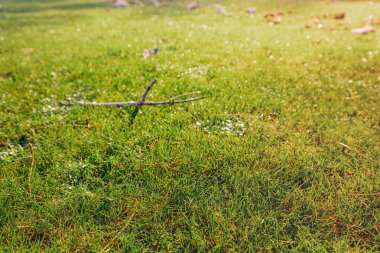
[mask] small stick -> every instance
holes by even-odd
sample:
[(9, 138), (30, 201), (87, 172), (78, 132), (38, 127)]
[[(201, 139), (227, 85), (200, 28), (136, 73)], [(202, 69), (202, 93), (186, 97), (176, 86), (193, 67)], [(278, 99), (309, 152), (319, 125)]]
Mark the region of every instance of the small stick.
[(277, 207), (277, 208), (280, 207), (287, 202), (294, 193), (298, 190), (302, 188), (302, 186), (303, 186), (310, 181), (311, 178), (308, 178), (307, 180), (297, 187), (290, 193), (287, 196), (283, 201), (281, 201)]
[(144, 106), (142, 105), (151, 106), (159, 106), (176, 104), (181, 103), (185, 103), (203, 99), (206, 97), (199, 97), (197, 98), (191, 98), (183, 100), (174, 101), (170, 101), (150, 102), (144, 102), (142, 103), (133, 101), (125, 102), (112, 102), (104, 103), (88, 102), (90, 103), (82, 102), (78, 102), (77, 105), (84, 106), (97, 106), (112, 107), (116, 107), (135, 106)]
[(224, 113), (222, 114), (210, 114), (210, 116), (239, 116), (244, 117), (242, 116), (251, 117), (255, 116), (254, 114), (242, 113), (231, 114), (227, 113)]
[(365, 202), (360, 199), (360, 197), (356, 196), (355, 195), (356, 199), (357, 199), (367, 208), (370, 214), (371, 214), (375, 221), (374, 227), (377, 232), (379, 232), (378, 226), (379, 222), (376, 216), (372, 210)]
[(12, 145), (3, 141), (0, 141), (0, 146), (9, 147), (7, 148), (12, 148)]
[(143, 104), (148, 93), (152, 86), (156, 83), (156, 79), (153, 79), (149, 84), (145, 90), (139, 102), (138, 101), (138, 105), (142, 105)]
[(182, 94), (176, 96), (169, 99), (165, 101), (161, 101), (157, 102), (153, 101), (145, 101), (147, 95), (152, 86), (156, 83), (156, 79), (153, 79), (146, 88), (140, 100), (138, 101), (115, 102), (95, 103), (97, 102), (78, 102), (74, 104), (68, 103), (70, 104), (63, 104), (61, 105), (68, 106), (78, 105), (81, 106), (93, 106), (114, 107), (137, 106), (144, 106), (142, 105), (151, 106), (160, 106), (171, 105), (181, 103), (186, 103), (195, 101), (200, 100), (206, 98), (203, 96), (201, 97), (191, 98), (180, 100), (176, 100), (177, 98), (194, 94), (199, 94), (200, 92), (199, 91)]
[[(125, 165), (142, 166), (158, 166), (162, 164), (160, 163), (120, 163), (120, 165)], [(185, 161), (185, 159), (180, 159), (180, 160), (165, 162), (161, 162), (168, 165), (173, 164), (177, 164), (183, 161)]]
[(28, 179), (28, 188), (30, 195), (32, 190), (31, 187), (31, 182), (32, 172), (34, 165), (35, 161), (34, 154), (34, 148), (33, 144), (29, 142), (30, 143), (28, 143), (31, 148), (32, 152), (32, 158), (31, 165), (29, 170)]
[(194, 91), (196, 92), (192, 92), (179, 95), (173, 97), (167, 100), (167, 102), (170, 101), (172, 101), (180, 97), (191, 95), (195, 94), (199, 94), (202, 92), (198, 91)]
[(132, 213), (132, 214), (129, 219), (124, 226), (113, 238), (104, 248), (99, 251), (101, 252), (105, 252), (110, 245), (117, 239), (120, 237), (120, 236), (126, 229), (132, 220), (135, 214), (136, 213)]

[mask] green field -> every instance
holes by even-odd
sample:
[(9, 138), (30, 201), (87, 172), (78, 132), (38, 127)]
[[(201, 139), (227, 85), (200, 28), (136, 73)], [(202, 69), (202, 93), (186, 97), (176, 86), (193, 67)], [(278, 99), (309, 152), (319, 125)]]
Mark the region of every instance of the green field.
[[(364, 35), (351, 34), (351, 29), (364, 26), (370, 14), (380, 19), (380, 2), (354, 1), (345, 2), (311, 1), (219, 1), (230, 13), (218, 14), (210, 1), (204, 2), (199, 10), (187, 11), (186, 2), (174, 1), (156, 7), (149, 5), (132, 5), (124, 9), (113, 9), (109, 3), (99, 0), (1, 0), (0, 11), (0, 252), (380, 252), (380, 26), (375, 32)], [(154, 78), (158, 79), (146, 99), (150, 101), (161, 101), (179, 94), (200, 90), (204, 100), (168, 106), (112, 108), (98, 107), (62, 106), (62, 103), (130, 101), (139, 100), (146, 86)], [(283, 12), (282, 22), (274, 25), (266, 21), (264, 14)], [(143, 59), (143, 50), (159, 47), (158, 55)], [(337, 21), (331, 15), (344, 11), (347, 17)], [(246, 9), (253, 6), (259, 11), (251, 16)]]

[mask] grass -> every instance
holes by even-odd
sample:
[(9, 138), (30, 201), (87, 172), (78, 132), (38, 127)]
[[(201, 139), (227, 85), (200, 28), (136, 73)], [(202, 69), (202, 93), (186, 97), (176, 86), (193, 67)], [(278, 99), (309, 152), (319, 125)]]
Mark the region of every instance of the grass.
[[(369, 14), (380, 17), (380, 2), (359, 2), (269, 1), (254, 2), (260, 12), (250, 16), (244, 11), (253, 4), (246, 0), (222, 2), (233, 16), (219, 14), (205, 2), (200, 10), (189, 12), (180, 1), (157, 8), (150, 6), (132, 6), (126, 9), (112, 9), (100, 0), (11, 1), (3, 0), (0, 12), (0, 251), (7, 252), (282, 252), (380, 252), (380, 31), (363, 36), (351, 34), (350, 30), (364, 25)], [(131, 125), (132, 108), (60, 107), (59, 102), (84, 100), (96, 102), (138, 100), (146, 86), (154, 77), (158, 80), (146, 99), (159, 101), (177, 94), (200, 90), (207, 98), (193, 103), (164, 107), (142, 107)], [(313, 24), (313, 17), (342, 11), (348, 15), (345, 20), (323, 19), (324, 28), (318, 29)], [(270, 26), (262, 15), (270, 11), (286, 13), (281, 24)], [(142, 60), (143, 49), (160, 48), (159, 54), (146, 60)], [(313, 25), (311, 29), (304, 29), (305, 24)]]

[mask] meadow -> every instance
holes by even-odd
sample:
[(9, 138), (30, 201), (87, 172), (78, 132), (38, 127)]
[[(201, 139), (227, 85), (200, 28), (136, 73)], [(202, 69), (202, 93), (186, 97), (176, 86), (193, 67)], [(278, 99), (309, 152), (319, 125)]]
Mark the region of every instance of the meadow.
[[(200, 10), (186, 10), (188, 2), (174, 1), (155, 7), (148, 4), (116, 9), (102, 0), (1, 0), (0, 7), (0, 252), (380, 252), (380, 29), (365, 35), (352, 34), (350, 30), (365, 25), (370, 14), (380, 19), (380, 2), (354, 1), (202, 1)], [(168, 106), (111, 108), (103, 107), (62, 106), (62, 104), (83, 101), (105, 102), (139, 100), (147, 84), (156, 77), (157, 81), (147, 96), (147, 101), (161, 101), (182, 93), (200, 91), (206, 99)], [(273, 24), (264, 18), (265, 13), (282, 13), (280, 24)], [(159, 54), (143, 59), (143, 50), (159, 48)], [(223, 4), (229, 14), (217, 13), (213, 3)], [(257, 7), (257, 14), (246, 14), (247, 7)], [(333, 14), (345, 12), (345, 19), (334, 19)]]

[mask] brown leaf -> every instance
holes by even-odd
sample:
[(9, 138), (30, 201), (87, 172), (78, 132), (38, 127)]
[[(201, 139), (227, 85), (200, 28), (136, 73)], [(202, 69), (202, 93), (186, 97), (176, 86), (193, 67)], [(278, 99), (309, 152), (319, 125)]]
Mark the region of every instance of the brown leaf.
[(366, 25), (366, 26), (359, 28), (353, 29), (352, 32), (354, 34), (365, 34), (370, 33), (375, 31), (374, 27), (373, 27), (370, 25)]
[(340, 20), (345, 18), (345, 13), (343, 12), (339, 13), (334, 14), (334, 19)]

